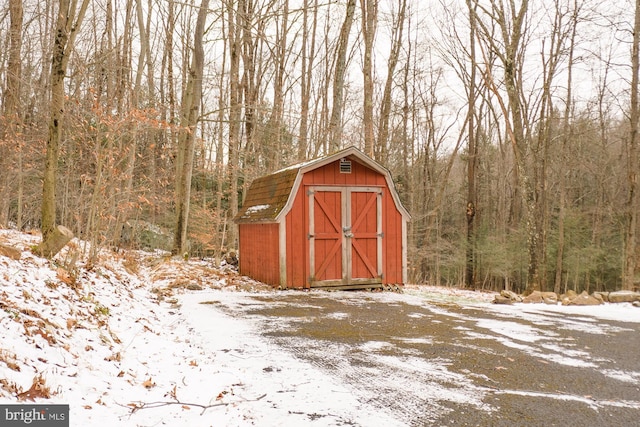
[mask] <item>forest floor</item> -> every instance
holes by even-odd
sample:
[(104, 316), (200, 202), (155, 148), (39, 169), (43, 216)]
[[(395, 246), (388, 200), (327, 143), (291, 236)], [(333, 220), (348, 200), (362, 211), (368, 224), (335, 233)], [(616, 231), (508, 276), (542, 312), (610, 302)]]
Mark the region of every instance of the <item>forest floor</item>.
[(70, 405), (70, 425), (153, 426), (301, 426), (429, 426), (636, 425), (640, 415), (640, 370), (637, 357), (640, 352), (640, 309), (627, 304), (606, 304), (590, 308), (521, 304), (506, 306), (490, 304), (495, 294), (408, 284), (401, 293), (383, 292), (276, 291), (225, 268), (215, 268), (209, 260), (178, 260), (159, 253), (103, 251), (91, 265), (81, 258), (75, 261), (74, 251), (82, 250), (82, 242), (75, 241), (52, 261), (34, 256), (30, 250), (39, 236), (0, 229), (0, 243), (19, 249), (20, 260), (0, 255), (0, 404), (58, 403)]

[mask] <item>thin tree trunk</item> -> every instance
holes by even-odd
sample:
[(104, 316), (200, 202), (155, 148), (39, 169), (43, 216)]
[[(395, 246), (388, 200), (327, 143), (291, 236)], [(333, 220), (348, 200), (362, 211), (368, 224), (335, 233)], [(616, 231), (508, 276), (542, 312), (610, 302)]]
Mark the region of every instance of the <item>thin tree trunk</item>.
[(398, 9), (398, 13), (394, 22), (392, 33), (392, 43), (387, 68), (387, 76), (381, 102), (377, 142), (374, 148), (376, 152), (376, 159), (385, 164), (387, 159), (389, 130), (392, 100), (392, 90), (396, 67), (399, 60), (399, 56), (403, 43), (403, 37), (404, 25), (406, 17), (406, 0), (399, 0)]
[(476, 136), (476, 124), (475, 120), (476, 108), (476, 60), (475, 41), (476, 35), (475, 10), (472, 9), (471, 1), (467, 0), (467, 5), (469, 12), (470, 34), (469, 54), (470, 65), (468, 97), (467, 136), (468, 140), (467, 183), (468, 187), (467, 192), (467, 204), (466, 208), (467, 230), (466, 252), (465, 283), (467, 288), (475, 288), (475, 225), (477, 198), (477, 192), (475, 179), (478, 150)]
[(309, 15), (308, 11), (309, 7), (309, 0), (304, 0), (303, 9), (303, 35), (301, 55), (302, 56), (301, 65), (302, 74), (301, 81), (301, 102), (299, 142), (298, 146), (297, 155), (298, 162), (306, 159), (308, 149), (309, 117), (309, 111), (312, 76), (315, 54), (315, 49), (317, 25), (318, 0), (314, 0), (311, 30), (308, 27)]
[(356, 0), (348, 0), (346, 10), (345, 18), (341, 28), (336, 55), (336, 61), (333, 86), (332, 109), (329, 126), (329, 151), (332, 152), (338, 150), (341, 144), (342, 130), (343, 96), (346, 71), (347, 51), (351, 29), (355, 11)]
[(197, 18), (194, 36), (194, 51), (186, 88), (182, 99), (181, 114), (181, 129), (178, 148), (176, 186), (176, 211), (173, 252), (175, 254), (183, 254), (188, 252), (188, 245), (187, 234), (189, 215), (191, 187), (195, 147), (195, 140), (202, 95), (202, 85), (204, 66), (204, 54), (203, 41), (206, 17), (208, 12), (208, 0), (202, 0)]
[(362, 15), (362, 30), (364, 41), (363, 76), (364, 83), (363, 92), (363, 116), (364, 138), (364, 152), (371, 157), (375, 157), (374, 150), (373, 102), (373, 46), (377, 24), (377, 0), (360, 0)]
[(43, 243), (47, 241), (56, 226), (56, 192), (57, 166), (59, 154), (59, 146), (62, 134), (64, 109), (64, 80), (69, 59), (73, 48), (76, 35), (79, 30), (87, 8), (89, 0), (84, 0), (77, 11), (75, 1), (67, 0), (58, 0), (59, 8), (57, 14), (55, 39), (53, 49), (51, 73), (51, 107), (50, 112), (43, 184), (43, 191), (41, 215), (41, 227)]
[[(573, 104), (572, 97), (573, 75), (574, 53), (576, 32), (578, 20), (578, 1), (574, 0), (574, 9), (572, 19), (569, 52), (569, 56), (567, 66), (567, 86), (566, 101), (563, 122), (563, 135), (560, 155), (560, 159), (566, 159), (566, 148), (572, 137), (571, 130), (570, 121), (569, 121)], [(565, 233), (566, 199), (566, 174), (564, 170), (561, 170), (559, 176), (559, 190), (560, 194), (558, 218), (558, 237), (555, 267), (554, 287), (554, 291), (557, 295), (561, 293), (562, 277), (564, 266)], [(564, 166), (564, 161), (560, 163)]]
[[(229, 76), (229, 131), (228, 162), (229, 190), (229, 217), (233, 218), (236, 214), (238, 210), (238, 172), (239, 166), (240, 132), (241, 106), (242, 99), (240, 83), (240, 66), (242, 21), (241, 12), (244, 8), (244, 1), (239, 1), (237, 5), (237, 10), (234, 10), (233, 5), (229, 3), (228, 18), (229, 25), (228, 32), (228, 37), (230, 61)], [(231, 247), (235, 247), (237, 238), (237, 231), (234, 224), (230, 223), (228, 228), (227, 241)]]
[(638, 127), (640, 120), (640, 109), (638, 104), (640, 53), (640, 0), (635, 1), (635, 17), (632, 50), (631, 66), (630, 111), (629, 116), (630, 126), (629, 137), (627, 145), (628, 161), (628, 184), (627, 215), (627, 227), (624, 254), (623, 289), (630, 290), (634, 288), (635, 274), (637, 259), (637, 246), (638, 198)]
[[(6, 122), (4, 132), (0, 133), (0, 169), (4, 172), (0, 174), (0, 226), (7, 226), (9, 221), (9, 207), (12, 199), (10, 182), (12, 159), (17, 151), (19, 166), (18, 170), (19, 178), (18, 216), (17, 221), (20, 227), (21, 223), (22, 207), (21, 193), (22, 189), (22, 151), (23, 143), (18, 137), (21, 131), (20, 97), (22, 73), (22, 60), (21, 56), (22, 44), (23, 9), (22, 0), (9, 0), (10, 27), (9, 32), (9, 55), (6, 72), (6, 83), (3, 109)], [(11, 147), (18, 147), (15, 151)]]

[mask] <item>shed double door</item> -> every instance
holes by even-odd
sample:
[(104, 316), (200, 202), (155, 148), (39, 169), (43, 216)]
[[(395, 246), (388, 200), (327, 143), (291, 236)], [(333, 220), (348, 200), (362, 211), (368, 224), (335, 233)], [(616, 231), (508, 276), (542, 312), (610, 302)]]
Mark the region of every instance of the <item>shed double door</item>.
[(352, 287), (381, 284), (383, 272), (382, 261), (382, 189), (378, 187), (346, 187), (312, 186), (308, 188), (308, 228), (310, 280), (311, 287)]

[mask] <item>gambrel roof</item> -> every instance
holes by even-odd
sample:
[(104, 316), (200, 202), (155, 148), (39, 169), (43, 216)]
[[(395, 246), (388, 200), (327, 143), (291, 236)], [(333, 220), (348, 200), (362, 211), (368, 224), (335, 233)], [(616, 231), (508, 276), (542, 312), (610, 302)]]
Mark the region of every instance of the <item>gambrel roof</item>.
[(355, 147), (350, 147), (330, 155), (288, 167), (268, 175), (257, 178), (251, 184), (242, 207), (234, 218), (235, 223), (267, 223), (278, 222), (289, 211), (303, 175), (305, 173), (343, 158), (349, 157), (384, 175), (391, 192), (392, 197), (398, 209), (406, 219), (410, 218), (408, 211), (402, 206), (392, 181), (390, 172), (384, 167), (367, 156)]

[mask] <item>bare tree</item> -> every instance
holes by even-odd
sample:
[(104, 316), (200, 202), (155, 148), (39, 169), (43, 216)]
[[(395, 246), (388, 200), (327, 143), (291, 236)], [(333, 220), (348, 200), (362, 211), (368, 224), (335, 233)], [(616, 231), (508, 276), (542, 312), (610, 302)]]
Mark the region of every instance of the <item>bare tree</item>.
[[(314, 0), (313, 6), (309, 6), (309, 0), (304, 0), (303, 9), (303, 30), (301, 54), (301, 90), (300, 88), (301, 103), (298, 150), (297, 156), (300, 161), (306, 158), (308, 148), (309, 126), (309, 107), (311, 100), (311, 93), (312, 77), (316, 47), (316, 38), (318, 18), (318, 0)], [(311, 28), (309, 28), (309, 9), (312, 10)]]
[(377, 27), (378, 4), (377, 0), (360, 0), (362, 17), (362, 32), (364, 41), (363, 64), (363, 78), (364, 82), (363, 93), (363, 117), (364, 139), (364, 149), (365, 153), (372, 157), (374, 156), (374, 139), (373, 106), (374, 85), (373, 78), (373, 48)]
[[(559, 158), (564, 161), (566, 158), (567, 147), (572, 137), (572, 126), (570, 121), (573, 104), (573, 79), (574, 57), (576, 37), (576, 32), (578, 24), (578, 1), (574, 0), (573, 9), (571, 18), (569, 40), (567, 70), (567, 84), (565, 106), (562, 124), (562, 143), (560, 149)], [(557, 294), (561, 293), (562, 276), (564, 259), (565, 239), (566, 201), (566, 173), (563, 169), (558, 176), (558, 184), (560, 196), (559, 201), (557, 230), (558, 238), (555, 268), (554, 286), (553, 289)]]
[(465, 283), (468, 288), (474, 288), (476, 279), (475, 262), (475, 232), (477, 201), (476, 173), (476, 168), (478, 160), (478, 143), (476, 135), (477, 133), (475, 117), (476, 113), (476, 70), (477, 66), (476, 59), (476, 22), (475, 15), (477, 6), (472, 5), (471, 0), (467, 0), (467, 4), (469, 16), (469, 55), (470, 67), (467, 94), (468, 103), (467, 128), (467, 137), (468, 141), (467, 148), (468, 161), (467, 162), (467, 203), (465, 211), (467, 223), (466, 250)]
[(178, 141), (178, 154), (176, 160), (176, 218), (173, 250), (174, 254), (188, 253), (187, 230), (188, 226), (191, 190), (191, 179), (193, 170), (195, 142), (202, 98), (202, 85), (204, 65), (204, 55), (203, 40), (209, 0), (202, 0), (198, 13), (194, 34), (194, 51), (191, 65), (189, 69), (188, 81), (182, 97), (181, 114), (181, 130)]
[(631, 58), (631, 77), (629, 123), (630, 128), (627, 146), (628, 198), (627, 197), (626, 216), (627, 225), (625, 244), (623, 282), (623, 289), (633, 289), (637, 260), (637, 229), (639, 204), (638, 187), (638, 172), (639, 162), (638, 137), (640, 118), (640, 107), (638, 103), (640, 64), (640, 0), (636, 0), (633, 30), (633, 38)]
[(403, 35), (406, 18), (407, 0), (398, 0), (398, 10), (394, 17), (391, 37), (392, 37), (389, 57), (387, 61), (387, 74), (382, 99), (380, 105), (380, 113), (378, 125), (378, 130), (377, 141), (374, 147), (375, 154), (375, 158), (384, 163), (386, 162), (388, 138), (391, 115), (393, 82), (396, 76), (395, 73), (403, 43)]
[[(240, 84), (240, 59), (241, 53), (243, 16), (245, 8), (245, 0), (237, 2), (237, 10), (231, 4), (227, 4), (228, 30), (227, 38), (229, 57), (229, 105), (228, 158), (227, 162), (229, 185), (229, 196), (228, 219), (233, 218), (238, 210), (238, 186), (239, 164), (241, 141), (242, 88)], [(237, 239), (237, 231), (234, 225), (229, 220), (227, 241), (230, 247), (234, 247)]]
[(348, 45), (355, 11), (356, 0), (348, 0), (346, 7), (346, 12), (339, 36), (336, 54), (336, 62), (334, 76), (333, 86), (332, 107), (329, 125), (329, 151), (336, 151), (340, 146), (340, 140), (342, 136), (342, 124), (343, 98), (346, 70)]
[[(0, 173), (0, 226), (8, 226), (9, 212), (9, 205), (12, 198), (11, 194), (10, 177), (12, 173), (7, 172), (12, 169), (11, 160), (15, 159), (17, 153), (19, 165), (17, 173), (22, 175), (22, 144), (17, 136), (21, 132), (22, 120), (20, 110), (20, 100), (22, 69), (21, 55), (22, 51), (22, 39), (23, 9), (22, 0), (9, 0), (10, 25), (9, 32), (9, 55), (6, 73), (6, 83), (4, 92), (3, 109), (5, 125), (3, 130), (0, 134), (0, 169), (8, 173)], [(19, 186), (18, 215), (18, 226), (21, 226), (22, 188), (21, 181)]]
[(56, 227), (56, 190), (57, 168), (59, 157), (59, 147), (62, 134), (64, 115), (64, 81), (68, 64), (74, 45), (75, 41), (90, 0), (83, 0), (79, 7), (75, 0), (59, 0), (57, 14), (54, 42), (52, 55), (50, 116), (43, 185), (41, 229), (43, 243), (46, 243)]
[[(528, 263), (527, 293), (540, 288), (539, 258), (541, 239), (536, 216), (537, 211), (533, 173), (530, 167), (531, 144), (529, 138), (525, 133), (528, 118), (522, 97), (523, 83), (522, 76), (525, 42), (526, 20), (528, 8), (528, 0), (524, 0), (517, 6), (514, 0), (509, 0), (508, 4), (493, 0), (486, 6), (474, 0), (479, 9), (475, 19), (478, 26), (478, 38), (487, 46), (483, 50), (484, 60), (487, 64), (487, 48), (498, 56), (502, 64), (504, 75), (503, 80), (506, 102), (502, 97), (492, 70), (487, 67), (483, 71), (483, 79), (488, 88), (494, 93), (504, 116), (506, 129), (512, 149), (517, 168), (518, 188), (520, 192), (525, 213), (524, 219), (527, 231)], [(490, 25), (497, 26), (500, 36), (499, 41), (492, 37), (493, 32)], [(482, 20), (481, 14), (488, 19), (489, 24)]]

